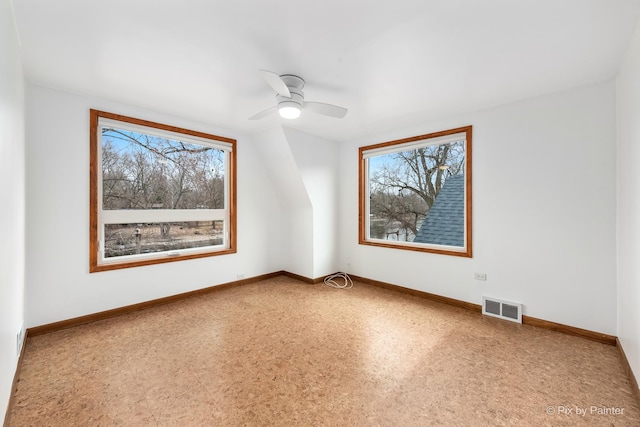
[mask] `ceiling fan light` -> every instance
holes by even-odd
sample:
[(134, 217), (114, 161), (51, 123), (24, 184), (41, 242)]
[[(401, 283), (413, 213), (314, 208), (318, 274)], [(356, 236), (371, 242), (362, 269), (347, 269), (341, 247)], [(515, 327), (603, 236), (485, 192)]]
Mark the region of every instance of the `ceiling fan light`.
[(280, 116), (286, 119), (295, 119), (299, 117), (301, 113), (300, 107), (296, 104), (292, 102), (285, 103), (281, 103), (279, 107), (279, 112)]

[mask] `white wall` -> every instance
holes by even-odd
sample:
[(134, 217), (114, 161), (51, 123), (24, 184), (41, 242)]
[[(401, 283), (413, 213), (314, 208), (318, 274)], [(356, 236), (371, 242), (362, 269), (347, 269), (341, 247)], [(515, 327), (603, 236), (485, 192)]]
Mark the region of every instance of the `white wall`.
[(337, 143), (322, 138), (284, 127), (278, 123), (254, 134), (255, 146), (279, 195), (279, 200), (282, 206), (283, 227), (279, 234), (283, 237), (286, 258), (283, 269), (308, 278), (320, 278), (335, 271), (337, 263), (337, 214), (336, 209), (338, 172), (337, 167)]
[[(616, 252), (615, 87), (612, 81), (482, 111), (457, 116), (340, 145), (341, 175), (339, 214), (341, 221), (340, 258), (341, 268), (353, 274), (479, 304), (483, 295), (524, 303), (525, 315), (609, 334), (616, 335)], [(357, 168), (359, 146), (473, 124), (473, 259), (367, 246), (357, 244), (358, 197)], [(488, 281), (482, 282), (473, 279), (473, 272), (487, 273)]]
[(287, 248), (284, 252), (287, 258), (284, 264), (283, 270), (300, 275), (306, 278), (313, 278), (314, 265), (313, 250), (313, 208), (310, 206), (306, 207), (293, 207), (283, 214), (284, 224), (282, 231), (286, 244)]
[(24, 135), (24, 82), (17, 36), (10, 0), (0, 0), (0, 223), (3, 227), (0, 243), (0, 419), (4, 419), (17, 363), (17, 343), (16, 336), (21, 327), (24, 317), (24, 272), (25, 268), (24, 239), (25, 224), (24, 219), (25, 204), (24, 185), (25, 164), (24, 155), (25, 146)]
[[(26, 174), (27, 229), (26, 234), (26, 323), (31, 327), (237, 280), (239, 274), (250, 277), (282, 269), (281, 209), (277, 194), (266, 175), (262, 160), (255, 151), (253, 139), (234, 132), (209, 125), (110, 102), (102, 99), (74, 95), (29, 84), (27, 88)], [(90, 107), (237, 139), (238, 165), (238, 253), (165, 264), (88, 274), (89, 219), (89, 113)]]
[(336, 271), (337, 263), (337, 249), (338, 235), (337, 213), (338, 169), (337, 152), (338, 143), (291, 129), (285, 129), (285, 133), (307, 193), (312, 206), (313, 232), (313, 270), (311, 278), (321, 278)]
[(284, 258), (282, 269), (309, 278), (313, 278), (314, 265), (313, 252), (313, 208), (299, 169), (284, 131), (280, 124), (276, 124), (264, 130), (253, 135), (256, 149), (259, 153), (261, 161), (268, 172), (268, 178), (272, 183), (278, 194), (278, 203), (281, 209), (281, 222), (283, 226), (276, 231), (283, 241), (281, 252)]
[(617, 334), (636, 377), (640, 381), (640, 201), (640, 175), (637, 168), (640, 163), (640, 77), (640, 24), (635, 31), (620, 69), (617, 81), (617, 113), (618, 125), (617, 132), (618, 153), (617, 162), (618, 182), (617, 186), (618, 288), (618, 302)]

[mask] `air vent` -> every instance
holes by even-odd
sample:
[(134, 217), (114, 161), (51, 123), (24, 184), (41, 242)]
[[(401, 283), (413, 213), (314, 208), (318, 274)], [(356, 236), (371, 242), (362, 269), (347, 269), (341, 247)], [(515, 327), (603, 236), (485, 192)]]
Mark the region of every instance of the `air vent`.
[(482, 312), (483, 314), (519, 323), (522, 323), (522, 304), (509, 302), (487, 297), (483, 297)]

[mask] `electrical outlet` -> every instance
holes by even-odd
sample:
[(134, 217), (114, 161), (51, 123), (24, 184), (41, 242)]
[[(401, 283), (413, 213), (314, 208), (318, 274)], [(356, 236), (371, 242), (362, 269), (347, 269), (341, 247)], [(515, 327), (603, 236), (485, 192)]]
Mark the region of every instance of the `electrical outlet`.
[(487, 274), (485, 273), (474, 273), (474, 278), (475, 280), (486, 281), (487, 279)]

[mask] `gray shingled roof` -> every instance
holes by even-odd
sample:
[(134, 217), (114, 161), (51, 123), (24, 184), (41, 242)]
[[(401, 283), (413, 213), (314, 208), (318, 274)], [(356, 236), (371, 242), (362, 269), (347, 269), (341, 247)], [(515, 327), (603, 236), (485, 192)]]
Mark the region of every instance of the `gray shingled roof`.
[(442, 245), (464, 247), (464, 196), (465, 182), (464, 175), (452, 176), (447, 178), (440, 192), (417, 233), (414, 242)]

